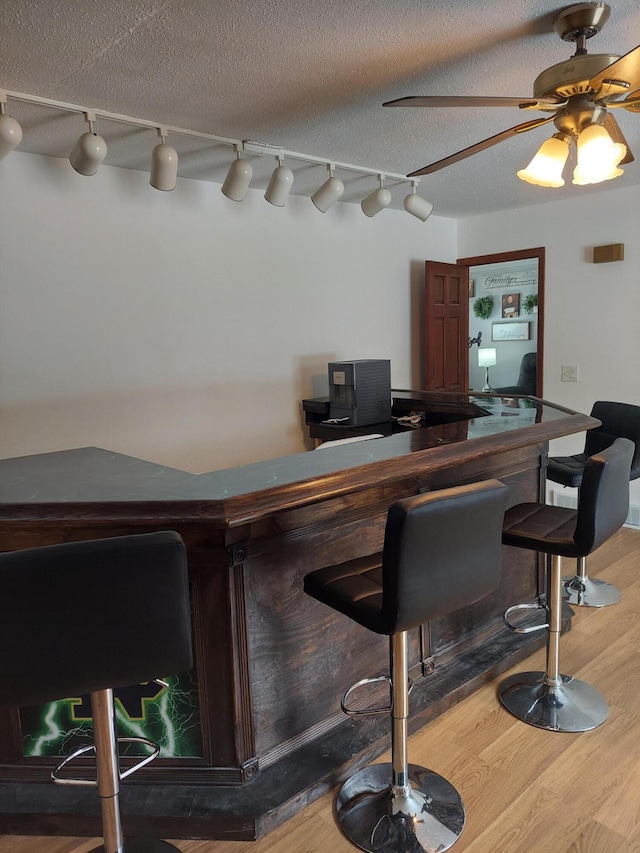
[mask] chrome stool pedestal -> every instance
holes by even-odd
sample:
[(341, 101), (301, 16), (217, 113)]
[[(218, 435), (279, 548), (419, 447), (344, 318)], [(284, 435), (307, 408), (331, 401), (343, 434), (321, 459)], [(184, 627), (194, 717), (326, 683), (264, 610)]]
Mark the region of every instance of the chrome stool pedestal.
[(621, 593), (614, 585), (602, 580), (588, 578), (586, 571), (586, 557), (578, 558), (578, 570), (575, 576), (562, 577), (563, 591), (563, 597), (570, 605), (589, 607), (602, 607), (617, 603), (621, 598)]
[[(155, 759), (159, 753), (159, 748), (152, 742), (144, 738), (118, 738), (117, 733), (113, 692), (110, 688), (90, 693), (95, 745), (81, 748), (64, 760), (51, 774), (53, 781), (61, 785), (94, 786), (98, 788), (101, 808), (103, 844), (91, 849), (90, 853), (180, 853), (177, 847), (161, 839), (149, 838), (124, 839), (122, 828), (119, 803), (120, 781)], [(58, 775), (59, 771), (70, 764), (76, 757), (91, 751), (95, 752), (97, 775), (96, 780), (68, 778)], [(142, 744), (152, 749), (150, 753), (124, 772), (119, 771), (118, 742), (133, 742)]]
[(336, 817), (343, 832), (355, 845), (370, 853), (382, 852), (395, 853), (430, 853), (447, 850), (458, 840), (465, 824), (465, 810), (457, 790), (443, 777), (423, 767), (407, 764), (407, 728), (409, 705), (407, 631), (390, 636), (390, 650), (392, 681), (392, 763), (367, 766), (350, 777), (341, 788), (336, 803)]
[(561, 628), (562, 606), (561, 558), (556, 555), (547, 555), (548, 585), (548, 604), (549, 622), (547, 626), (548, 633), (546, 672), (517, 672), (500, 683), (499, 694), (501, 702), (514, 716), (531, 725), (548, 730), (564, 732), (581, 732), (593, 729), (602, 724), (608, 716), (608, 704), (599, 692), (584, 682), (559, 672), (559, 644)]

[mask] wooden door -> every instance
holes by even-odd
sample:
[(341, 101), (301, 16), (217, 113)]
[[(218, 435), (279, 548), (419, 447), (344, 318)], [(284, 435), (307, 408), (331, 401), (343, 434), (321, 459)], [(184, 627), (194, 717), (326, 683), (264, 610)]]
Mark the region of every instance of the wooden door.
[(467, 266), (426, 261), (425, 266), (424, 331), (423, 367), (424, 389), (430, 391), (446, 391), (466, 393), (468, 389), (468, 333), (469, 271)]

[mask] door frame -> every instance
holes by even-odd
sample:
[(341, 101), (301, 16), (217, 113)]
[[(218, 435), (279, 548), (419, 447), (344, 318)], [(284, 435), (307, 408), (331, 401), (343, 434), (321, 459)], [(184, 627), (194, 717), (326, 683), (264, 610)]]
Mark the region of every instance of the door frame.
[(544, 352), (544, 328), (545, 306), (545, 247), (536, 247), (534, 248), (496, 253), (485, 255), (465, 258), (456, 260), (458, 265), (468, 267), (536, 258), (538, 267), (538, 309), (536, 349), (537, 353), (536, 368), (536, 397), (543, 398)]

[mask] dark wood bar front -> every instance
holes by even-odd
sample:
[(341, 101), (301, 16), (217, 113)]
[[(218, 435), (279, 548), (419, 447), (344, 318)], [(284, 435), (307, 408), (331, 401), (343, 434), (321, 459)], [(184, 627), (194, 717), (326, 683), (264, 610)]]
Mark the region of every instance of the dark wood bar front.
[[(161, 758), (123, 783), (121, 796), (125, 833), (171, 837), (251, 839), (267, 831), (388, 747), (387, 717), (347, 718), (340, 713), (340, 695), (358, 679), (387, 672), (387, 642), (302, 594), (302, 577), (309, 571), (381, 551), (387, 507), (395, 500), (424, 491), (496, 477), (510, 486), (510, 504), (543, 498), (548, 440), (597, 426), (596, 420), (532, 398), (454, 397), (407, 392), (399, 395), (403, 409), (426, 410), (434, 403), (458, 404), (479, 416), (397, 433), (382, 438), (197, 476), (98, 448), (85, 448), (0, 461), (0, 549), (6, 551), (56, 543), (167, 529), (179, 531), (187, 545), (192, 598), (199, 732), (198, 754)], [(532, 552), (503, 549), (503, 579), (495, 595), (412, 633), (410, 648), (412, 725), (415, 729), (530, 652), (543, 638), (537, 635), (514, 635), (502, 624), (501, 613), (511, 604), (535, 600), (541, 593), (539, 565)], [(99, 807), (94, 789), (53, 785), (48, 776), (58, 757), (25, 753), (24, 715), (4, 711), (0, 716), (0, 834), (100, 835)]]

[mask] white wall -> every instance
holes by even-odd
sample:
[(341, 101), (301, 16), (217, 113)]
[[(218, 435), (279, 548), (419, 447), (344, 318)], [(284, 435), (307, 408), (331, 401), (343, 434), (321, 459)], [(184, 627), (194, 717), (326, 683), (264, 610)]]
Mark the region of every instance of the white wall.
[[(611, 188), (569, 201), (552, 202), (533, 207), (459, 220), (459, 256), (464, 257), (541, 246), (546, 246), (544, 395), (547, 399), (587, 413), (596, 399), (615, 400), (640, 405), (640, 260), (637, 235), (640, 231), (640, 207), (637, 188), (617, 189)], [(625, 243), (625, 261), (605, 264), (592, 264), (592, 247), (612, 243)], [(550, 450), (555, 455), (580, 452), (584, 445), (584, 434), (552, 442)], [(560, 382), (561, 365), (578, 365), (580, 380), (576, 383)], [(631, 501), (640, 505), (640, 481), (631, 483)]]
[(425, 224), (401, 211), (388, 210), (369, 220), (357, 205), (338, 204), (324, 216), (305, 198), (292, 197), (284, 209), (270, 207), (259, 190), (251, 190), (242, 205), (227, 200), (216, 184), (180, 179), (173, 193), (160, 193), (149, 187), (147, 174), (103, 166), (93, 178), (78, 176), (64, 160), (15, 152), (0, 163), (0, 457), (95, 445), (192, 471), (211, 470), (305, 450), (301, 398), (326, 394), (327, 362), (343, 358), (391, 358), (393, 386), (410, 387), (421, 384), (419, 298), (425, 258), (453, 262), (458, 255), (456, 221), (432, 216)]

